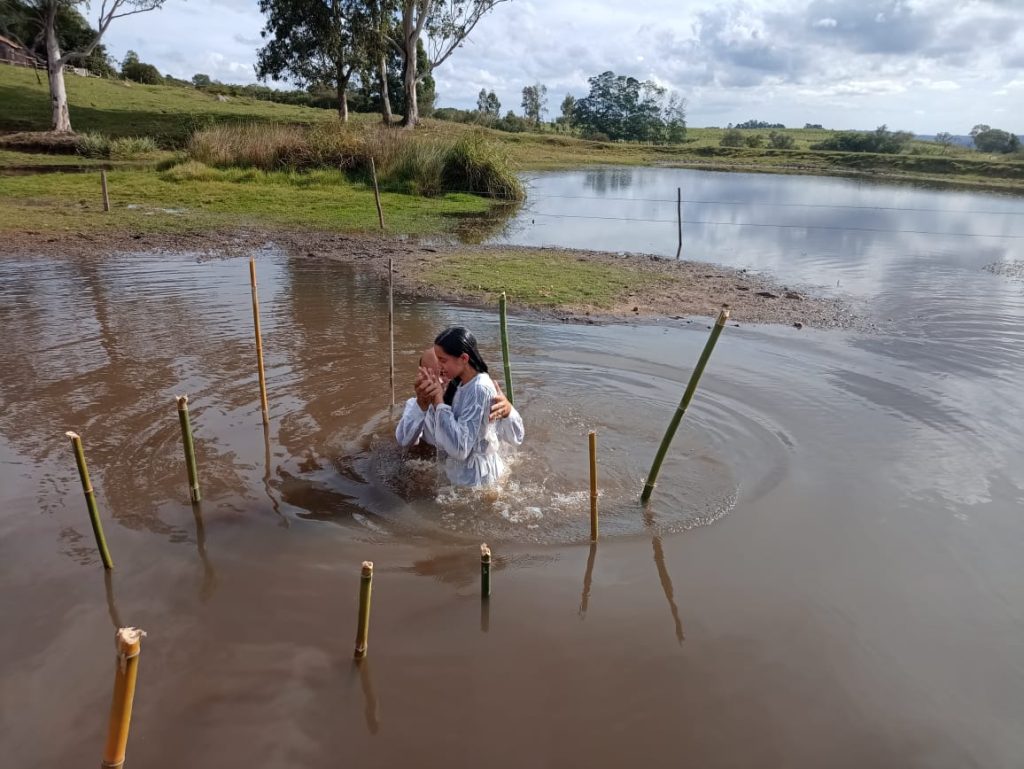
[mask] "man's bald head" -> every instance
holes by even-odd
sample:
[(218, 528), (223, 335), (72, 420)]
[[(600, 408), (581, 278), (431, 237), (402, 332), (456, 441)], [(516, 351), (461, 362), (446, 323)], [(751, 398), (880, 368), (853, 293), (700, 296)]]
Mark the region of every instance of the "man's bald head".
[(429, 370), (436, 375), (439, 372), (440, 366), (432, 346), (421, 353), (419, 361), (420, 366)]

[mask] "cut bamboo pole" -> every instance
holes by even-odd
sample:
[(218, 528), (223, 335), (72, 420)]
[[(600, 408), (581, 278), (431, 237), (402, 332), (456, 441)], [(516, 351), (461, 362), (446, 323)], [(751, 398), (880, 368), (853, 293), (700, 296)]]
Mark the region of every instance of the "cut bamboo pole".
[(80, 436), (69, 430), (66, 435), (71, 440), (92, 526), (93, 531), (105, 570), (113, 569), (113, 563), (106, 542), (97, 507), (94, 490), (92, 486), (85, 459), (83, 446)]
[(677, 187), (677, 212), (678, 234), (678, 241), (676, 258), (680, 260), (682, 247), (682, 206), (681, 187)]
[(729, 308), (725, 306), (721, 310), (707, 342), (689, 381), (688, 385), (678, 407), (670, 421), (656, 455), (641, 496), (641, 501), (647, 503), (655, 486), (660, 469), (676, 431), (695, 392), (702, 374), (706, 366), (717, 341), (729, 317)]
[(385, 229), (382, 207), (374, 159), (371, 155), (370, 160), (372, 180), (377, 211), (378, 212), (379, 226), (381, 230)]
[(394, 270), (393, 269), (393, 259), (389, 258), (388, 263), (388, 316), (390, 353), (389, 354), (389, 372), (391, 399), (391, 406), (395, 406), (395, 373), (394, 350), (394, 316), (393, 283)]
[(590, 480), (590, 508), (591, 530), (591, 541), (597, 542), (599, 533), (598, 510), (597, 454), (597, 435), (595, 431), (590, 431), (589, 438)]
[(486, 544), (482, 544), (480, 548), (481, 554), (481, 593), (482, 599), (489, 599), (491, 593), (490, 576), (492, 557), (491, 550)]
[(262, 418), (265, 425), (269, 424), (269, 410), (267, 396), (262, 342), (260, 324), (255, 259), (251, 256), (249, 265), (250, 269), (252, 302), (257, 356)]
[(102, 192), (103, 212), (110, 212), (110, 205), (108, 191), (107, 175), (105, 170), (101, 170), (101, 186)]
[(354, 655), (355, 659), (361, 659), (367, 655), (373, 569), (373, 563), (365, 560), (362, 564), (361, 574), (357, 630)]
[(509, 350), (507, 319), (507, 301), (505, 292), (502, 292), (499, 302), (500, 328), (502, 350), (504, 365), (505, 389), (505, 394), (510, 404), (514, 404), (514, 396), (512, 383)]
[(116, 634), (117, 661), (113, 694), (108, 726), (108, 731), (102, 764), (103, 769), (120, 769), (124, 764), (135, 690), (142, 637), (146, 635), (144, 631), (131, 627), (119, 629)]
[(201, 501), (193, 439), (190, 423), (187, 394), (182, 396), (176, 396), (177, 407), (182, 434), (191, 502), (195, 504)]

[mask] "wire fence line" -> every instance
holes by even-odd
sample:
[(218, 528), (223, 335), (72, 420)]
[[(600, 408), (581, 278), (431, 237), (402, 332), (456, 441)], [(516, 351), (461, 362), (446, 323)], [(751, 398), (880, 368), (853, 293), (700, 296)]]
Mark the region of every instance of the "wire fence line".
[[(990, 234), (917, 230), (901, 230), (882, 228), (830, 225), (790, 224), (752, 222), (737, 222), (683, 219), (681, 224), (700, 225), (771, 228), (782, 229), (841, 231), (866, 232), (893, 234), (909, 234), (954, 237), (972, 237), (1006, 239), (1024, 239), (1024, 234)], [(575, 219), (654, 223), (679, 224), (679, 219), (658, 219), (565, 214), (550, 214), (531, 211), (529, 216), (565, 219)]]
[[(523, 215), (535, 218), (606, 221), (703, 226), (718, 226), (890, 234), (897, 234), (965, 238), (984, 238), (1006, 240), (1024, 240), (1024, 234), (935, 231), (924, 229), (898, 229), (850, 225), (726, 221), (709, 219), (664, 218), (611, 216), (597, 214), (547, 213), (530, 208), (525, 210)], [(681, 208), (682, 204), (697, 205), (732, 206), (739, 208), (781, 208), (821, 210), (833, 209), (882, 212), (980, 215), (1024, 217), (1024, 212), (970, 209), (962, 210), (906, 206), (882, 206), (847, 204), (807, 203), (679, 198), (643, 198), (614, 196), (545, 194), (529, 193), (527, 200), (552, 199), (591, 201), (597, 205), (606, 201), (670, 204)], [(451, 193), (480, 195), (501, 199), (502, 195), (458, 190)]]
[[(529, 193), (527, 200), (542, 199), (588, 200), (597, 203), (605, 201), (666, 203), (675, 205), (679, 203), (695, 205), (715, 205), (745, 207), (767, 207), (856, 210), (953, 214), (1008, 216), (1024, 216), (1024, 211), (990, 210), (911, 207), (816, 203), (797, 203), (735, 200), (656, 198), (646, 198), (594, 195), (570, 195)], [(502, 194), (468, 190), (446, 190), (446, 194), (461, 194), (481, 196), (514, 202)]]

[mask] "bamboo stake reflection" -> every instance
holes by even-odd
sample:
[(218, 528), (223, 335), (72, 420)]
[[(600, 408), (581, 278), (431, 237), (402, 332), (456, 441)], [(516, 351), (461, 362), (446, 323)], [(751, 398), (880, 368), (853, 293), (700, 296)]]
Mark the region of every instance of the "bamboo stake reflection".
[(274, 495), (271, 484), (271, 449), (269, 431), (269, 424), (264, 424), (263, 429), (265, 454), (264, 457), (264, 468), (263, 483), (266, 494), (271, 503), (273, 511), (280, 517), (282, 524), (286, 528), (290, 526), (288, 519), (281, 511), (279, 502)]
[(593, 572), (596, 559), (597, 547), (597, 542), (591, 542), (584, 579), (579, 612), (581, 619), (584, 618), (587, 610), (591, 589)]
[(371, 661), (367, 658), (361, 658), (354, 662), (359, 671), (360, 682), (364, 697), (364, 713), (367, 727), (371, 735), (376, 735), (379, 730), (379, 704), (374, 685), (371, 669)]
[(112, 581), (113, 576), (111, 570), (104, 570), (105, 591), (108, 613), (114, 627), (115, 631), (124, 626), (121, 620), (119, 612), (116, 605), (113, 588)]
[(200, 592), (200, 596), (204, 601), (209, 599), (212, 595), (216, 580), (216, 574), (208, 557), (206, 547), (205, 525), (202, 516), (201, 504), (193, 504), (193, 511), (195, 520), (197, 551), (203, 567), (203, 580)]
[[(677, 641), (681, 646), (685, 638), (684, 632), (678, 609), (674, 597), (674, 591), (672, 582), (666, 566), (664, 553), (660, 536), (653, 534), (652, 539), (653, 556), (661, 585), (670, 609), (674, 624)], [(644, 520), (646, 528), (651, 528), (654, 523), (654, 518), (648, 509), (644, 514)]]

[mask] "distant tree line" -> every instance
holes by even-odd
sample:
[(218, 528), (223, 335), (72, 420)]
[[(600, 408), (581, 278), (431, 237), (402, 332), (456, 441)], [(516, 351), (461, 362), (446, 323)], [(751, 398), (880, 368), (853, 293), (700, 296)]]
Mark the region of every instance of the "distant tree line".
[(579, 99), (570, 94), (566, 95), (559, 106), (559, 114), (550, 122), (544, 122), (548, 111), (548, 89), (543, 83), (536, 83), (522, 87), (522, 117), (509, 110), (502, 118), (500, 101), (493, 90), (480, 89), (475, 110), (444, 108), (435, 110), (434, 117), (459, 122), (480, 124), (492, 128), (513, 132), (544, 130), (572, 133), (589, 139), (609, 141), (638, 141), (660, 143), (675, 143), (684, 141), (686, 136), (686, 102), (678, 94), (672, 93), (652, 82), (615, 74), (609, 71), (589, 79), (590, 90), (587, 96)]
[(740, 130), (751, 129), (785, 129), (786, 125), (779, 123), (769, 123), (765, 121), (755, 120), (749, 120), (739, 124), (729, 126), (729, 128), (742, 129)]

